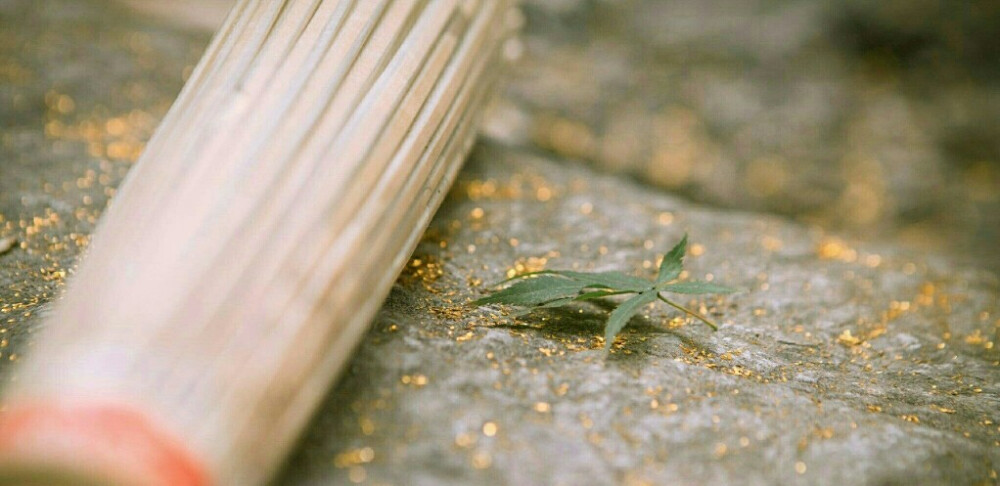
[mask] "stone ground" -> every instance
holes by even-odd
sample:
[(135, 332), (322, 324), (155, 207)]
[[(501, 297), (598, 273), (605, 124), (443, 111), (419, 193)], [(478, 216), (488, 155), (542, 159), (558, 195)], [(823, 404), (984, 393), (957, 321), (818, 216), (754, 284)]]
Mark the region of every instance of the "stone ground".
[[(853, 1), (846, 20), (810, 2), (710, 2), (701, 10), (692, 2), (537, 1), (527, 4), (526, 57), (487, 132), (396, 285), (346, 373), (333, 390), (275, 484), (913, 484), (996, 484), (1000, 461), (1000, 314), (996, 268), (997, 167), (995, 89), (988, 76), (962, 72), (935, 91), (922, 86), (932, 68), (922, 60), (953, 42), (922, 23), (895, 25), (891, 13)], [(164, 112), (209, 38), (202, 29), (147, 18), (98, 1), (0, 0), (0, 385), (18, 378), (12, 366), (31, 346), (31, 335), (85, 246), (97, 217)], [(716, 333), (659, 305), (634, 318), (608, 356), (601, 349), (606, 305), (583, 305), (513, 318), (505, 309), (466, 306), (509, 273), (539, 268), (621, 270), (652, 277), (657, 256), (689, 232), (688, 274), (743, 289), (736, 295), (687, 301), (723, 323)], [(879, 55), (922, 52), (902, 67), (875, 74), (870, 60), (826, 39), (830, 26), (853, 26), (862, 45), (886, 30), (917, 41), (918, 48), (895, 46)], [(967, 46), (996, 26), (980, 21), (960, 30)], [(956, 67), (981, 64), (977, 49), (966, 48)], [(926, 237), (937, 230), (958, 249)], [(764, 21), (767, 28), (747, 29), (748, 17)]]

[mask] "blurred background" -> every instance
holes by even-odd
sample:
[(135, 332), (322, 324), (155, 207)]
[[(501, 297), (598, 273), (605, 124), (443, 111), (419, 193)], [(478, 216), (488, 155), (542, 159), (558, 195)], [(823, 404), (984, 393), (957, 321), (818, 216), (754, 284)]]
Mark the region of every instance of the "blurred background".
[[(1000, 270), (1000, 37), (1000, 2), (989, 0), (836, 0), (525, 0), (524, 59), (513, 72), (505, 94), (487, 128), (488, 136), (632, 176), (709, 205), (779, 214), (863, 240), (884, 240)], [(107, 19), (83, 20), (61, 1), (6, 2), (46, 14), (22, 12), (26, 22), (17, 21), (17, 8), (5, 8), (0, 44), (0, 95), (23, 99), (1, 117), (9, 134), (13, 126), (34, 126), (30, 120), (44, 115), (22, 100), (30, 93), (43, 97), (60, 120), (59, 94), (84, 104), (98, 98), (108, 115), (130, 111), (133, 118), (115, 129), (133, 131), (132, 144), (114, 147), (135, 156), (193, 66), (215, 26), (220, 24), (233, 0), (107, 0), (112, 19), (123, 6), (158, 23), (191, 30), (185, 42), (147, 28), (142, 34), (126, 25), (110, 28)], [(128, 86), (92, 86), (84, 76), (50, 67), (78, 56), (99, 56), (108, 69), (131, 70), (108, 78), (128, 80)], [(16, 90), (10, 83), (35, 72), (34, 85)], [(76, 30), (76, 45), (57, 47), (73, 37), (60, 28)]]
[(926, 251), (947, 252), (964, 261), (982, 262), (997, 270), (1000, 232), (1000, 1), (887, 0), (807, 1), (680, 0), (660, 1), (537, 0), (527, 2), (527, 59), (510, 90), (508, 99), (527, 115), (525, 135), (542, 148), (616, 171), (622, 171), (710, 205), (776, 213), (864, 239), (888, 239)]

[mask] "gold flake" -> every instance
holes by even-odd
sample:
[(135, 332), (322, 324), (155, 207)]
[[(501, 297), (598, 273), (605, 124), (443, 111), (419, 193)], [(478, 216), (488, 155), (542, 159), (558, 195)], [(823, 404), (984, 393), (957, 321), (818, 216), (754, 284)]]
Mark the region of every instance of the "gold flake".
[(726, 444), (722, 443), (717, 443), (714, 448), (714, 454), (716, 457), (720, 457), (724, 456), (727, 452), (728, 449)]
[(469, 447), (475, 443), (476, 439), (474, 435), (466, 433), (462, 433), (457, 435), (455, 439), (455, 443), (458, 447), (465, 448)]
[(955, 414), (957, 410), (953, 409), (944, 407), (934, 404), (933, 404), (929, 407), (941, 413), (950, 414)]
[(374, 421), (367, 417), (362, 417), (359, 422), (361, 430), (364, 435), (368, 436), (373, 434), (375, 430), (375, 425)]
[(986, 340), (979, 329), (978, 329), (974, 331), (974, 333), (969, 335), (964, 338), (966, 344), (974, 345), (978, 345), (983, 344)]
[(851, 330), (847, 329), (837, 337), (837, 342), (843, 345), (848, 347), (855, 346), (861, 343), (862, 341), (861, 339), (852, 335)]
[(783, 246), (783, 242), (779, 239), (775, 237), (769, 236), (765, 236), (761, 238), (761, 246), (767, 251), (772, 252), (780, 250)]
[(348, 479), (353, 483), (358, 484), (363, 482), (366, 480), (367, 476), (366, 470), (360, 466), (356, 466), (349, 469), (348, 475)]
[(492, 464), (492, 458), (488, 452), (482, 451), (477, 451), (472, 458), (472, 464), (474, 468), (479, 469), (484, 469), (489, 468)]

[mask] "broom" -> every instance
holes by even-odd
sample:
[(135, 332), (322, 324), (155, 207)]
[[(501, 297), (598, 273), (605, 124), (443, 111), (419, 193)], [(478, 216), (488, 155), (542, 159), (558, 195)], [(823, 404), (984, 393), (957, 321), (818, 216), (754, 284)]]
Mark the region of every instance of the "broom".
[(239, 0), (100, 223), (89, 251), (5, 395), (5, 412), (0, 415), (0, 484), (251, 485), (265, 483), (275, 472), (362, 336), (450, 185), (473, 140), (476, 122), (497, 72), (512, 16), (508, 0)]

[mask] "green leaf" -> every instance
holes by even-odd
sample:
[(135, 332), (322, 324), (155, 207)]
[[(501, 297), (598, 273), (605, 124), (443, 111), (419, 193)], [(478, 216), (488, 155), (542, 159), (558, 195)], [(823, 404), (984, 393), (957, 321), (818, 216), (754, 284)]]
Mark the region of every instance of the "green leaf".
[(644, 306), (654, 301), (658, 298), (658, 293), (654, 291), (646, 291), (638, 294), (622, 302), (611, 314), (607, 322), (605, 330), (605, 350), (610, 349), (616, 336), (625, 326), (632, 317)]
[(687, 294), (723, 294), (736, 292), (736, 290), (731, 288), (706, 282), (690, 281), (664, 285), (658, 287), (659, 290), (669, 292)]
[(605, 328), (606, 347), (610, 348), (616, 336), (642, 307), (658, 299), (675, 308), (702, 321), (716, 331), (718, 326), (707, 317), (666, 298), (659, 292), (672, 292), (684, 294), (735, 293), (734, 289), (706, 282), (674, 282), (681, 273), (688, 240), (687, 234), (663, 257), (655, 284), (646, 280), (619, 272), (599, 272), (591, 273), (572, 271), (546, 270), (516, 276), (500, 283), (515, 282), (508, 287), (472, 302), (477, 305), (492, 304), (504, 304), (527, 307), (525, 311), (515, 315), (523, 315), (539, 308), (550, 308), (564, 306), (576, 301), (583, 301), (623, 294), (636, 294), (617, 305), (610, 315)]
[(613, 271), (605, 272), (590, 273), (567, 271), (557, 271), (552, 272), (581, 282), (587, 284), (587, 287), (604, 287), (619, 290), (627, 290), (640, 291), (650, 289), (652, 286), (649, 281), (622, 273)]
[(588, 292), (578, 295), (574, 300), (578, 301), (582, 301), (605, 297), (630, 293), (635, 293), (637, 292), (628, 290), (624, 291), (613, 291), (606, 289), (603, 290)]
[(525, 274), (511, 278), (508, 281), (545, 275), (553, 275), (580, 282), (589, 288), (606, 288), (620, 290), (632, 290), (636, 292), (652, 288), (651, 282), (646, 280), (619, 272), (612, 271), (591, 273), (571, 271), (551, 270), (544, 270)]
[(524, 306), (532, 306), (547, 303), (559, 299), (574, 297), (582, 291), (584, 285), (579, 282), (552, 276), (540, 276), (540, 277), (523, 280), (502, 290), (474, 301), (475, 305), (481, 305), (497, 303)]
[(683, 259), (685, 255), (688, 238), (686, 233), (681, 241), (676, 245), (664, 256), (660, 266), (657, 278), (657, 284), (668, 282), (677, 278), (681, 273), (683, 266)]
[(564, 297), (547, 302), (543, 304), (527, 308), (517, 312), (510, 314), (515, 317), (520, 317), (531, 313), (538, 309), (562, 307), (577, 300), (575, 297)]

